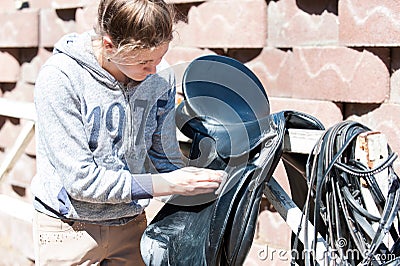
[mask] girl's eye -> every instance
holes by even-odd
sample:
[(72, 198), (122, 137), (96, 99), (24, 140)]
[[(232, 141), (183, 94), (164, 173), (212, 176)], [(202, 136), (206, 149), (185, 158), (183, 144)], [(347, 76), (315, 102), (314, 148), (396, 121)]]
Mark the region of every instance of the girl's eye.
[(150, 61), (143, 61), (139, 62), (140, 65), (144, 65), (148, 63)]

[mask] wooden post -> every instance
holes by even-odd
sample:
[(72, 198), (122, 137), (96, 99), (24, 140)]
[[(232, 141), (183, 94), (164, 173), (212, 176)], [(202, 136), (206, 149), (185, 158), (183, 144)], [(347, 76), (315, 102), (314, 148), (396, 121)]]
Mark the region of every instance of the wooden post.
[[(356, 143), (355, 158), (365, 165), (370, 169), (372, 169), (376, 167), (385, 161), (388, 157), (388, 146), (387, 141), (385, 135), (375, 131), (361, 133), (357, 138)], [(387, 169), (375, 175), (375, 177), (385, 198), (387, 197), (388, 191), (389, 182), (388, 177), (388, 171)]]
[[(383, 163), (388, 157), (388, 144), (385, 135), (375, 131), (369, 131), (361, 134), (357, 137), (355, 151), (355, 159), (369, 168), (367, 169), (372, 169)], [(362, 178), (360, 181), (362, 185), (361, 192), (365, 202), (367, 211), (377, 217), (381, 217), (381, 210), (375, 203), (369, 190), (368, 185)], [(389, 180), (389, 176), (388, 169), (386, 169), (381, 172), (374, 175), (375, 179), (385, 198), (388, 196)], [(388, 247), (392, 245), (393, 241), (389, 235), (385, 238), (384, 242)], [(375, 223), (372, 226), (376, 232), (380, 223)]]

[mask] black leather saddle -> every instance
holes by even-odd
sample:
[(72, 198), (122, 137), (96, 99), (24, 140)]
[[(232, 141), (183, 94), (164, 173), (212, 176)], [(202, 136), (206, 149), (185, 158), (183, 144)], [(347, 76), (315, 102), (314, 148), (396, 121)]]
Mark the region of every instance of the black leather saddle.
[(185, 100), (176, 109), (176, 123), (181, 132), (192, 140), (188, 164), (194, 166), (225, 170), (228, 174), (228, 178), (219, 193), (194, 196), (174, 196), (166, 203), (146, 229), (141, 240), (141, 253), (146, 265), (242, 265), (252, 244), (261, 200), (265, 185), (271, 177), (282, 155), (284, 135), (288, 128), (313, 129), (320, 130), (324, 128), (319, 121), (310, 115), (293, 111), (286, 111), (270, 114), (268, 97), (258, 78), (243, 64), (229, 57), (212, 55), (201, 57), (191, 62), (185, 71), (182, 84)]

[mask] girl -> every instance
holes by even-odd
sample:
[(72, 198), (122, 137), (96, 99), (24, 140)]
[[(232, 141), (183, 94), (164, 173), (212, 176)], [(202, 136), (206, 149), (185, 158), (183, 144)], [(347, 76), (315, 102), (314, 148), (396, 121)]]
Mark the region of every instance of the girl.
[(184, 167), (175, 133), (176, 128), (174, 118), (175, 93), (174, 78), (163, 59), (172, 38), (173, 14), (169, 6), (162, 0), (101, 0), (99, 4), (97, 30), (79, 34), (71, 34), (64, 37), (55, 45), (53, 55), (43, 66), (35, 84), (35, 103), (37, 111), (37, 174), (32, 181), (32, 191), (34, 195), (34, 236), (36, 265), (138, 265), (143, 263), (140, 256), (139, 242), (146, 225), (144, 210), (152, 197), (176, 194), (191, 195), (214, 192), (218, 187), (225, 173), (202, 168)]

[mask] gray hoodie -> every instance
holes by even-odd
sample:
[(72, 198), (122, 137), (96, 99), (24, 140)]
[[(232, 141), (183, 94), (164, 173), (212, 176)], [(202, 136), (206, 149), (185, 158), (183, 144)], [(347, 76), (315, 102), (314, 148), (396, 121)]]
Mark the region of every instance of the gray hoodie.
[(94, 56), (91, 43), (93, 31), (82, 34), (72, 34), (65, 36), (55, 45), (54, 54), (43, 66), (37, 78), (35, 89), (35, 104), (38, 118), (36, 126), (37, 150), (37, 173), (32, 181), (31, 188), (35, 197), (34, 205), (37, 210), (56, 217), (110, 225), (124, 224), (143, 211), (152, 196), (151, 172), (168, 172), (183, 166), (176, 136), (174, 115), (175, 97), (175, 80), (172, 72), (164, 60), (157, 68), (157, 74), (150, 75), (138, 85), (129, 82), (127, 86), (122, 85), (109, 73), (101, 67)]

